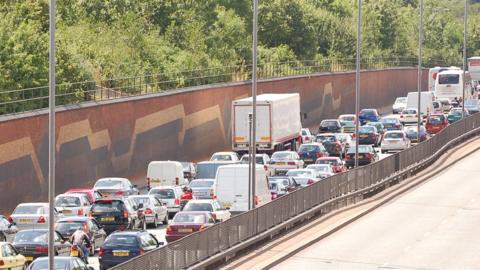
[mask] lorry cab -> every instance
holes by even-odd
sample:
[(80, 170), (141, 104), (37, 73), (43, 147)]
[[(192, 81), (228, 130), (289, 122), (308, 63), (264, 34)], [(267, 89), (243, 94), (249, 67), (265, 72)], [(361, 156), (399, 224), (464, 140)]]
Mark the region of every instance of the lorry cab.
[(184, 177), (182, 163), (175, 161), (153, 161), (149, 163), (147, 171), (147, 186), (148, 190), (156, 186), (171, 186), (188, 185), (188, 181)]
[[(249, 166), (246, 164), (236, 164), (234, 165), (227, 165), (219, 167), (216, 174), (215, 187), (216, 195), (219, 202), (232, 213), (237, 213), (244, 212), (249, 210)], [(267, 175), (262, 165), (256, 165), (255, 172), (255, 184), (254, 208), (265, 204), (271, 201), (271, 195), (268, 183)]]

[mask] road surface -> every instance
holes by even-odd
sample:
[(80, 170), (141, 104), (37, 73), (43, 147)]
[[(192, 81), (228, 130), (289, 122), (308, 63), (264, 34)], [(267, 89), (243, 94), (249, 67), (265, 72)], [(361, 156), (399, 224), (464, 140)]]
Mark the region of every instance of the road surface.
[(480, 158), (480, 151), (478, 151), (443, 172), (409, 193), (405, 194), (325, 239), (294, 255), (289, 259), (278, 265), (273, 269), (353, 269), (357, 270), (372, 269), (480, 269), (480, 235), (478, 227), (480, 223), (480, 167), (477, 162)]

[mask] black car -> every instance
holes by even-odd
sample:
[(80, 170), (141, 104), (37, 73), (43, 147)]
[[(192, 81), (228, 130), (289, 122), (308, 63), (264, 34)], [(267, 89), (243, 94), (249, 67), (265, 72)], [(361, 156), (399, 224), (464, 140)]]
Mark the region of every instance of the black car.
[(381, 139), (381, 134), (379, 134), (376, 127), (374, 126), (361, 126), (359, 129), (359, 144), (364, 144), (377, 146), (380, 145)]
[(15, 236), (18, 231), (18, 230), (14, 223), (10, 222), (5, 216), (1, 215), (0, 216), (0, 242), (11, 242)]
[[(358, 162), (359, 166), (367, 165), (376, 161), (379, 159), (377, 152), (371, 145), (359, 145), (358, 150), (359, 159)], [(346, 167), (351, 168), (355, 166), (355, 145), (354, 145), (352, 146), (351, 146), (347, 153), (345, 157)]]
[(96, 201), (92, 206), (89, 215), (90, 217), (94, 217), (103, 228), (107, 234), (117, 230), (123, 230), (130, 229), (141, 228), (142, 223), (138, 215), (139, 215), (138, 207), (134, 204), (128, 199), (122, 199), (119, 198), (115, 199), (101, 199)]
[(329, 155), (327, 151), (323, 145), (318, 143), (311, 143), (307, 144), (302, 144), (299, 149), (298, 153), (300, 157), (304, 162), (306, 164), (311, 164), (315, 163), (316, 159), (320, 157), (328, 156)]
[(67, 218), (63, 218), (58, 220), (55, 225), (56, 230), (61, 234), (64, 239), (69, 239), (76, 230), (80, 229), (84, 231), (89, 237), (92, 243), (90, 253), (92, 257), (95, 252), (96, 248), (102, 246), (104, 242), (107, 235), (103, 228), (94, 218), (90, 217), (69, 217)]
[[(17, 233), (12, 244), (17, 250), (20, 253), (26, 258), (26, 262), (28, 263), (32, 262), (35, 258), (41, 257), (48, 256), (48, 238), (47, 240), (48, 229), (38, 229), (34, 230), (23, 230)], [(55, 231), (54, 241), (55, 256), (69, 256), (70, 254), (71, 244), (65, 239), (61, 235), (58, 231)]]
[(328, 120), (323, 120), (320, 124), (319, 128), (318, 133), (327, 133), (325, 132), (332, 133), (341, 133), (343, 132), (343, 128), (339, 120), (335, 119), (326, 119)]
[[(57, 270), (94, 270), (94, 268), (86, 265), (81, 259), (74, 257), (68, 257), (54, 256), (54, 269)], [(37, 259), (29, 266), (27, 270), (43, 270), (48, 269), (48, 257), (43, 257)]]
[(158, 247), (163, 244), (156, 239), (153, 235), (145, 231), (125, 231), (121, 232), (115, 232), (108, 236), (103, 246), (100, 248), (98, 256), (101, 270), (107, 269), (131, 259), (134, 257), (141, 255)]

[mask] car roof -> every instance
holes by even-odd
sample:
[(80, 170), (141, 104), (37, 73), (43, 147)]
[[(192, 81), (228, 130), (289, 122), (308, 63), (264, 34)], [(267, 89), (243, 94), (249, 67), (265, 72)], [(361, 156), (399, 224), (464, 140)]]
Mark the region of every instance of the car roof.
[(216, 152), (212, 154), (212, 156), (215, 155), (228, 155), (237, 154), (234, 152), (222, 151), (224, 152)]
[(152, 190), (156, 190), (156, 189), (160, 190), (167, 189), (174, 189), (178, 188), (182, 189), (181, 188), (180, 186), (155, 186), (150, 189)]
[(321, 157), (316, 160), (338, 160), (341, 158), (334, 156), (329, 156), (327, 157)]
[(43, 206), (48, 207), (48, 202), (30, 202), (28, 203), (21, 203), (17, 205), (19, 206)]
[(127, 230), (125, 231), (115, 231), (111, 234), (108, 236), (115, 235), (128, 235), (137, 236), (137, 235), (145, 233), (145, 231), (135, 230)]
[[(69, 261), (75, 258), (76, 257), (62, 256), (54, 256), (54, 260), (61, 260), (61, 261), (65, 260)], [(36, 261), (43, 261), (48, 260), (48, 257), (39, 257), (34, 261), (38, 262)]]
[(95, 190), (92, 188), (73, 188), (68, 190), (64, 193), (70, 193), (85, 192), (92, 192)]
[(103, 177), (105, 178), (101, 178), (97, 180), (97, 182), (101, 180), (119, 180), (124, 182), (128, 181), (129, 182), (130, 180), (126, 178), (114, 177)]
[(21, 232), (27, 232), (36, 231), (43, 232), (47, 232), (50, 230), (46, 229), (37, 228), (35, 229), (25, 229), (18, 231)]
[(208, 215), (212, 214), (208, 211), (181, 211), (176, 214), (204, 214)]

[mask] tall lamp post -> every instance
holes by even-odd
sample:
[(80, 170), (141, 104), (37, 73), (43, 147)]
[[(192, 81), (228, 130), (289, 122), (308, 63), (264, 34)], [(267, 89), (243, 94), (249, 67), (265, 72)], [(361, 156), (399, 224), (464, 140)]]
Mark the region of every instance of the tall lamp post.
[(362, 0), (358, 0), (358, 7), (357, 30), (357, 37), (356, 60), (356, 72), (355, 95), (355, 112), (356, 116), (355, 131), (355, 168), (359, 167), (358, 166), (358, 162), (359, 140), (359, 114), (360, 92), (360, 77), (361, 61), (360, 63), (361, 55), (361, 30), (362, 20), (361, 22), (362, 16)]
[(56, 83), (55, 64), (55, 44), (56, 0), (50, 0), (49, 13), (49, 126), (48, 124), (49, 132), (49, 145), (48, 156), (49, 160), (48, 169), (48, 199), (49, 203), (48, 222), (48, 269), (54, 269), (54, 251), (54, 208), (55, 186), (55, 156), (56, 152), (55, 145), (55, 87)]
[(258, 39), (257, 35), (258, 15), (258, 0), (253, 0), (253, 45), (252, 52), (253, 50), (252, 85), (252, 125), (251, 138), (250, 157), (249, 162), (250, 170), (250, 177), (249, 181), (250, 187), (251, 197), (250, 199), (251, 209), (255, 208), (255, 197), (256, 165), (256, 108), (257, 86), (257, 43)]
[(418, 49), (418, 73), (417, 77), (418, 81), (417, 80), (418, 101), (417, 99), (418, 104), (417, 119), (417, 143), (420, 143), (420, 139), (421, 117), (421, 98), (422, 76), (422, 58), (423, 36), (423, 17), (424, 5), (423, 0), (420, 0), (419, 13), (419, 26)]
[(464, 29), (463, 50), (463, 73), (462, 102), (462, 119), (465, 118), (465, 105), (464, 107), (465, 101), (465, 79), (467, 64), (467, 30), (468, 10), (468, 0), (465, 0), (464, 7)]

